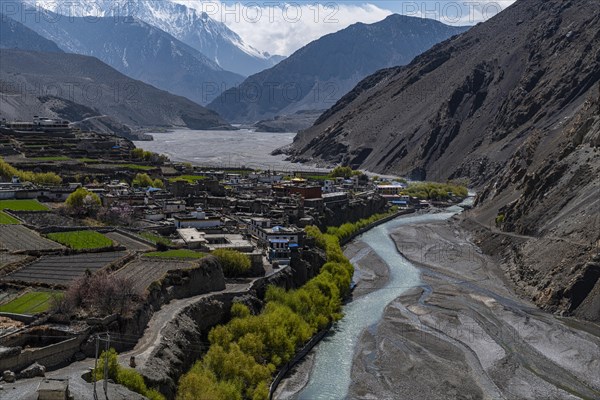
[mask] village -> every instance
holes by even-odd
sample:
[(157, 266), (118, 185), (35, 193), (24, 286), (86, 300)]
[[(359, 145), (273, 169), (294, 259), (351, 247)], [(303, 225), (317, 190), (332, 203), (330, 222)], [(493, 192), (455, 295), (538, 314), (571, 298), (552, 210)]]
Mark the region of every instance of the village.
[[(205, 167), (171, 161), (165, 157), (136, 148), (128, 139), (81, 131), (65, 121), (36, 118), (30, 122), (0, 122), (0, 367), (2, 391), (7, 392), (13, 383), (37, 377), (37, 398), (68, 398), (68, 379), (43, 379), (46, 373), (76, 362), (97, 357), (98, 334), (110, 333), (112, 346), (130, 357), (123, 362), (143, 370), (143, 363), (152, 364), (146, 353), (155, 347), (140, 347), (154, 320), (177, 300), (213, 294), (229, 305), (237, 298), (253, 292), (260, 299), (267, 285), (276, 284), (288, 289), (299, 286), (315, 275), (325, 260), (304, 228), (314, 226), (324, 230), (378, 215), (389, 217), (459, 202), (466, 196), (466, 188), (457, 184), (414, 184), (398, 178), (384, 179), (340, 166), (330, 171), (280, 171)], [(163, 393), (173, 393), (174, 382), (156, 379)], [(225, 322), (229, 317), (228, 306), (212, 323)], [(167, 329), (168, 319), (157, 330)]]

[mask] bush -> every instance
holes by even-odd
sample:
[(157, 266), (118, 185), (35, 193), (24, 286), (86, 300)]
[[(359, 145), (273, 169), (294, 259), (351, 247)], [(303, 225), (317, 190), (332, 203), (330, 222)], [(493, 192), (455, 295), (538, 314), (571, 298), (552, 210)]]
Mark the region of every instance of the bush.
[(502, 225), (505, 221), (506, 217), (505, 214), (499, 213), (501, 214), (498, 214), (495, 220), (496, 227)]
[(141, 187), (145, 188), (153, 186), (154, 182), (150, 176), (146, 173), (137, 173), (132, 182), (133, 187)]
[(224, 275), (227, 277), (237, 277), (246, 274), (251, 268), (251, 259), (246, 255), (235, 250), (219, 249), (212, 252), (211, 254), (217, 257), (223, 269)]
[(161, 393), (156, 390), (148, 388), (144, 380), (142, 375), (133, 369), (121, 367), (118, 363), (118, 353), (112, 348), (107, 351), (103, 351), (98, 361), (98, 368), (94, 369), (92, 373), (92, 377), (96, 381), (104, 379), (104, 366), (106, 362), (108, 365), (108, 377), (117, 383), (122, 385), (133, 391), (142, 395), (152, 400), (165, 400), (165, 397)]

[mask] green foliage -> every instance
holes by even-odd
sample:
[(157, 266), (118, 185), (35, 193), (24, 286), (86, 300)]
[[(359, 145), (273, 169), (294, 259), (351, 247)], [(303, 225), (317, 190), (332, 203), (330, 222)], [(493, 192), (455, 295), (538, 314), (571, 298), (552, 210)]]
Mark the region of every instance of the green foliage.
[(326, 175), (310, 175), (305, 177), (307, 178), (307, 179), (321, 182), (330, 179), (330, 176)]
[(156, 245), (160, 243), (161, 244), (165, 246), (171, 246), (173, 243), (168, 239), (162, 236), (149, 232), (141, 232), (139, 235), (143, 238), (151, 242)]
[(16, 225), (20, 224), (20, 221), (13, 217), (7, 214), (2, 211), (0, 211), (0, 225)]
[(107, 351), (103, 351), (98, 361), (98, 367), (92, 371), (92, 378), (97, 381), (104, 378), (104, 367), (106, 362), (108, 365), (108, 377), (117, 383), (122, 385), (133, 391), (142, 395), (152, 400), (165, 400), (165, 397), (161, 393), (156, 390), (148, 388), (141, 374), (133, 369), (123, 367), (119, 365), (117, 352), (112, 348)]
[(12, 177), (16, 176), (23, 182), (27, 181), (43, 185), (58, 185), (62, 182), (62, 178), (58, 175), (54, 173), (50, 172), (44, 173), (38, 173), (16, 169), (1, 158), (0, 159), (0, 177), (7, 179), (11, 179)]
[(144, 150), (140, 148), (136, 148), (132, 150), (131, 151), (131, 156), (135, 159), (143, 159), (144, 151)]
[(449, 198), (451, 194), (457, 197), (468, 197), (468, 190), (465, 186), (457, 185), (450, 183), (418, 182), (420, 183), (411, 183), (402, 193), (410, 196), (428, 200), (445, 200)]
[(152, 187), (157, 188), (163, 189), (164, 187), (164, 183), (161, 179), (157, 178), (153, 181)]
[(50, 209), (36, 200), (0, 200), (0, 210), (7, 209), (13, 211), (47, 211)]
[(5, 312), (19, 314), (35, 314), (47, 311), (52, 306), (51, 301), (53, 294), (52, 292), (44, 291), (33, 291), (24, 294), (6, 304), (0, 305), (0, 312)]
[(338, 166), (331, 171), (330, 176), (335, 178), (336, 177), (348, 178), (352, 176), (354, 171), (353, 171), (351, 167), (348, 167)]
[(144, 171), (148, 171), (154, 169), (155, 167), (143, 165), (133, 164), (129, 163), (131, 164), (119, 164), (118, 167), (126, 169)]
[(208, 254), (186, 249), (179, 249), (175, 250), (170, 250), (162, 252), (150, 252), (143, 255), (146, 257), (167, 259), (200, 259), (206, 256)]
[(83, 213), (89, 213), (98, 209), (101, 205), (101, 201), (98, 195), (82, 187), (79, 187), (72, 193), (67, 197), (65, 204), (69, 209)]
[[(328, 227), (326, 234), (324, 236), (317, 227), (308, 227), (305, 229), (308, 236), (316, 239), (317, 246), (323, 249), (333, 248), (336, 245), (331, 243), (335, 239), (339, 241), (343, 241), (351, 237), (362, 229), (365, 228), (374, 223), (397, 212), (397, 207), (393, 207), (386, 213), (374, 214), (368, 218), (362, 219), (353, 223), (346, 223), (338, 227)], [(339, 259), (340, 255), (333, 251), (332, 255)]]
[(76, 250), (83, 250), (104, 248), (111, 247), (113, 244), (112, 240), (102, 234), (95, 231), (72, 231), (70, 232), (64, 232), (50, 233), (46, 236), (50, 239)]
[(67, 161), (71, 160), (71, 158), (67, 156), (48, 156), (46, 157), (38, 157), (30, 158), (30, 160), (41, 161)]
[(251, 267), (251, 259), (246, 255), (235, 250), (219, 249), (212, 252), (211, 254), (217, 257), (223, 269), (223, 271), (226, 277), (234, 277), (242, 275), (248, 272)]
[(194, 184), (199, 181), (207, 179), (207, 177), (203, 175), (182, 175), (177, 177), (171, 178), (168, 180), (171, 182), (184, 181), (190, 183), (190, 184)]
[(251, 313), (250, 314), (250, 309), (245, 305), (241, 303), (234, 303), (231, 308), (231, 311), (232, 317), (237, 318), (241, 318), (248, 317)]
[(505, 214), (501, 213), (499, 214), (498, 214), (495, 220), (496, 227), (502, 225), (505, 221), (506, 217)]
[(148, 174), (144, 173), (137, 173), (132, 182), (133, 187), (142, 187), (144, 188), (151, 187), (154, 183), (152, 179)]
[(177, 400), (268, 399), (270, 382), (273, 373), (281, 366), (292, 359), (298, 349), (320, 330), (341, 317), (341, 301), (349, 292), (354, 268), (344, 255), (339, 240), (388, 214), (381, 214), (322, 233), (317, 227), (311, 226), (306, 228), (307, 235), (315, 239), (316, 244), (326, 252), (327, 263), (322, 266), (320, 274), (298, 289), (287, 291), (279, 287), (272, 286), (268, 288), (265, 297), (266, 305), (260, 314), (253, 316), (244, 304), (234, 303), (231, 310), (232, 318), (228, 324), (214, 327), (209, 334), (210, 347), (204, 358), (196, 363), (189, 372), (180, 379)]

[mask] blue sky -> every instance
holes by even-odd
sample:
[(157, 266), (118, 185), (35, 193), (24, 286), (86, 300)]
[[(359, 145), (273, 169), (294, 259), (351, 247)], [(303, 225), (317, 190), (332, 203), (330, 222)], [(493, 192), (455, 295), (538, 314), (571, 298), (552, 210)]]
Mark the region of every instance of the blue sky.
[(435, 19), (450, 25), (472, 25), (487, 20), (510, 5), (515, 0), (466, 0), (454, 1), (446, 0), (436, 1), (432, 0), (346, 1), (306, 0), (273, 0), (253, 1), (245, 0), (237, 1), (227, 0), (223, 1), (187, 0), (171, 0), (197, 8), (205, 8), (210, 16), (225, 23), (249, 44), (262, 51), (267, 51), (273, 54), (289, 55), (294, 51), (308, 43), (326, 34), (343, 29), (355, 22), (374, 23), (393, 13), (398, 13), (411, 16)]

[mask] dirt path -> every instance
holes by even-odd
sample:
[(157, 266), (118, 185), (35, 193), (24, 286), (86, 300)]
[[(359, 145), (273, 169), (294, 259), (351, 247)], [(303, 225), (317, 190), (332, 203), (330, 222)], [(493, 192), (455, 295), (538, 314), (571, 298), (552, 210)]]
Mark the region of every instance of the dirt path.
[(562, 318), (540, 311), (532, 304), (517, 297), (504, 279), (504, 272), (471, 242), (468, 234), (449, 222), (404, 227), (393, 235), (399, 251), (421, 269), (423, 285), (406, 293), (388, 306), (381, 321), (364, 332), (355, 353), (349, 398), (358, 399), (539, 399), (600, 399), (600, 327), (594, 324)]
[(151, 355), (154, 350), (160, 343), (163, 338), (162, 331), (179, 313), (187, 307), (203, 299), (213, 296), (226, 293), (238, 293), (242, 294), (248, 291), (256, 279), (246, 283), (227, 284), (225, 289), (221, 291), (208, 293), (184, 299), (173, 300), (169, 303), (162, 306), (160, 310), (154, 313), (147, 326), (142, 337), (138, 341), (133, 350), (123, 353), (119, 355), (120, 362), (125, 366), (128, 365), (130, 357), (134, 356), (136, 360), (136, 365), (143, 366)]

